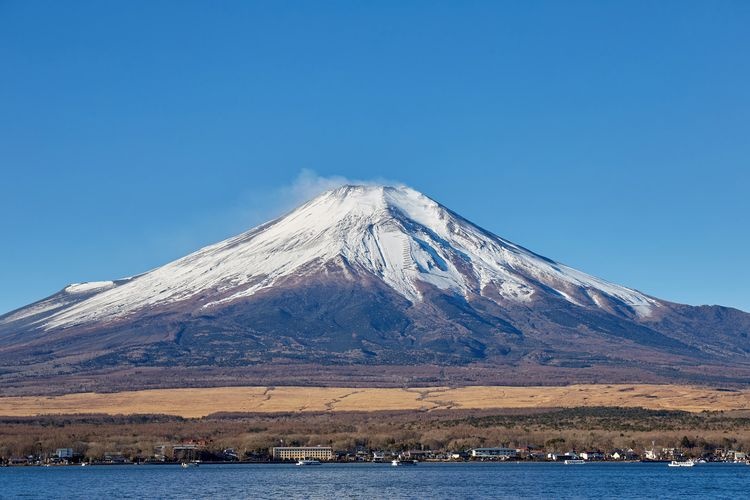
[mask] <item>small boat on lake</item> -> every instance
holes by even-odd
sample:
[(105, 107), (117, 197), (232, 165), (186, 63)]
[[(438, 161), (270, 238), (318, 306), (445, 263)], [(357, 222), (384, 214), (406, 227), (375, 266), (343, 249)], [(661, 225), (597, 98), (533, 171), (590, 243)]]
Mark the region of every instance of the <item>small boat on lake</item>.
[(301, 459), (294, 465), (299, 466), (308, 466), (319, 465), (323, 464), (320, 461), (311, 459)]
[(564, 462), (565, 465), (581, 465), (585, 463), (585, 461), (580, 459), (566, 459)]
[(681, 461), (672, 460), (668, 465), (670, 467), (693, 467), (695, 464), (695, 462), (691, 460)]
[(417, 461), (415, 460), (409, 460), (393, 459), (391, 463), (392, 466), (413, 466), (417, 465)]

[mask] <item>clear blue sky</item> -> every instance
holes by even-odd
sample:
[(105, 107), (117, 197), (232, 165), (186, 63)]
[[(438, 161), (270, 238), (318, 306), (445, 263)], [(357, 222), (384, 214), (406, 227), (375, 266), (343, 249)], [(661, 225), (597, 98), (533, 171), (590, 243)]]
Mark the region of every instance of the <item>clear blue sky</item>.
[(547, 256), (599, 276), (669, 300), (695, 304), (723, 304), (750, 311), (750, 1), (622, 1), (359, 2), (19, 1), (0, 0), (0, 311), (7, 311), (52, 293), (71, 282), (117, 278), (142, 272), (250, 227), (288, 207), (298, 191), (293, 186), (303, 170), (355, 179), (392, 179), (413, 186), (489, 230)]

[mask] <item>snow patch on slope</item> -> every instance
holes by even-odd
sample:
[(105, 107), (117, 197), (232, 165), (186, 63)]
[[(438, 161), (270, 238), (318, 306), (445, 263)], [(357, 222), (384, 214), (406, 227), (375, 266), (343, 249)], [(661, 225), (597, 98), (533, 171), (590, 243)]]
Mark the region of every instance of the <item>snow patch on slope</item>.
[(65, 292), (74, 294), (83, 293), (87, 293), (96, 290), (101, 290), (111, 288), (115, 286), (114, 281), (96, 281), (94, 282), (75, 283), (70, 285), (64, 289)]
[(0, 321), (0, 324), (6, 323), (10, 323), (46, 313), (46, 312), (61, 308), (66, 305), (66, 302), (50, 298), (23, 308), (14, 312), (11, 312)]

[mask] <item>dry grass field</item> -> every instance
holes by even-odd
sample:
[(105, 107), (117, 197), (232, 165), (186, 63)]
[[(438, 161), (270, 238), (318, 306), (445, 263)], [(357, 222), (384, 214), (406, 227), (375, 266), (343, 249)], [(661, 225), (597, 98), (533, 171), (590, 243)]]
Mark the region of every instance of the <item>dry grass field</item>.
[(166, 414), (187, 417), (200, 417), (219, 412), (320, 412), (408, 410), (544, 408), (567, 408), (601, 406), (640, 407), (650, 409), (684, 410), (689, 412), (750, 409), (750, 389), (730, 390), (674, 385), (621, 385), (576, 385), (553, 387), (476, 386), (452, 388), (407, 388), (263, 387), (228, 387), (189, 389), (165, 389), (107, 393), (82, 393), (48, 397), (0, 397), (0, 415), (17, 417), (50, 414)]

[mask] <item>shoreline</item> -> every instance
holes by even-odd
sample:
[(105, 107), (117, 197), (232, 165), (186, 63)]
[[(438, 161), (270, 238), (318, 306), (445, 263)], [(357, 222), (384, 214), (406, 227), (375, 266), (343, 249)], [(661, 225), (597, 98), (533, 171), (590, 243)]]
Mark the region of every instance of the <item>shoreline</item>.
[[(563, 460), (457, 460), (431, 460), (418, 461), (420, 465), (427, 464), (481, 465), (520, 464), (553, 464), (566, 465)], [(278, 465), (295, 466), (296, 461), (228, 461), (224, 462), (218, 461), (201, 461), (198, 466), (238, 466), (261, 465)], [(181, 462), (129, 462), (127, 463), (87, 463), (86, 467), (129, 467), (133, 466), (180, 467)], [(667, 464), (671, 460), (590, 460), (584, 464), (606, 464), (610, 465), (621, 464)], [(381, 466), (386, 467), (391, 467), (390, 461), (384, 462), (360, 461), (323, 461), (321, 465)], [(81, 467), (80, 463), (72, 464), (2, 464), (0, 468), (24, 468), (37, 467), (70, 468)], [(701, 465), (715, 464), (736, 465), (746, 465), (746, 462), (720, 461), (712, 461)]]

